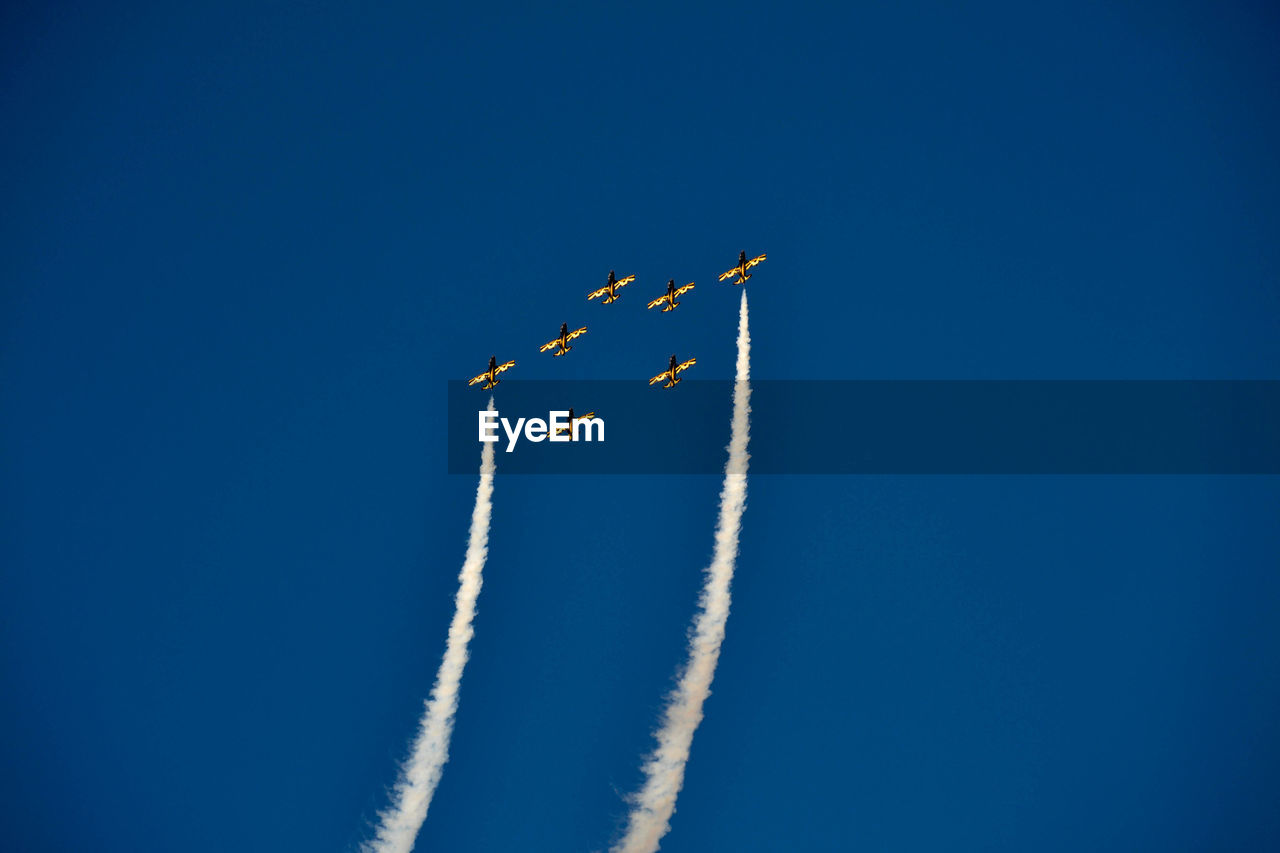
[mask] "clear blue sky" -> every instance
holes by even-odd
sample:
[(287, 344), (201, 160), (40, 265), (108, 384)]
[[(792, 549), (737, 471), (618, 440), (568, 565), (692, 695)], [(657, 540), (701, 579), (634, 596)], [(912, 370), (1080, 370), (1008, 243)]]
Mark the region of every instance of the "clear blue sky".
[[(370, 10), (335, 4), (17, 4), (0, 16), (0, 726), (0, 847), (44, 851), (345, 851), (365, 835), (410, 738), (443, 648), (475, 481), (444, 474), (444, 382), (478, 373), (490, 354), (519, 360), (522, 377), (621, 378), (656, 374), (672, 351), (696, 350), (701, 378), (730, 377), (736, 294), (713, 280), (743, 249), (770, 253), (751, 286), (755, 374), (763, 378), (1280, 378), (1280, 18), (1268, 3), (879, 4), (834, 11), (819, 5), (624, 8), (587, 2), (552, 12), (407, 3)], [(1280, 848), (1280, 481), (1264, 477), (774, 477), (752, 480), (727, 643), (665, 851), (1275, 849)], [(435, 851), (593, 851), (614, 838), (677, 663), (711, 542), (715, 477), (498, 478), (492, 547), (451, 756), (420, 845)], [(670, 278), (699, 284), (676, 315), (656, 319), (640, 309)], [(611, 267), (641, 280), (609, 309), (583, 299)], [(536, 355), (564, 321), (593, 327), (567, 360)]]

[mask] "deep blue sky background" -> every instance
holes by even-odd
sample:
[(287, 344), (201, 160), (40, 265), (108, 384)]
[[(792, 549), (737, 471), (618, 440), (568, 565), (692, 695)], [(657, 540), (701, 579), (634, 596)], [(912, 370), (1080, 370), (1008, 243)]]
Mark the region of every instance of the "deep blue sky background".
[[(444, 472), (444, 381), (477, 373), (491, 354), (518, 360), (522, 377), (645, 378), (688, 349), (705, 379), (731, 376), (736, 293), (713, 280), (743, 249), (771, 256), (751, 283), (755, 375), (770, 378), (1277, 378), (1280, 373), (1280, 20), (1267, 3), (881, 4), (839, 11), (801, 4), (633, 9), (586, 3), (556, 11), (309, 4), (5, 4), (0, 23), (0, 697), (0, 847), (52, 851), (346, 850), (366, 834), (414, 728), (443, 647), (476, 482)], [(666, 850), (1273, 850), (1280, 846), (1280, 482), (1264, 477), (778, 477), (753, 479), (727, 643)], [(429, 850), (600, 850), (615, 836), (684, 642), (715, 520), (716, 478), (499, 478), (492, 546), (450, 763), (420, 839)], [(699, 283), (679, 312), (658, 318), (641, 310), (670, 277)], [(565, 321), (592, 327), (580, 350), (555, 361), (535, 351)], [(609, 268), (641, 277), (613, 307), (584, 302)]]

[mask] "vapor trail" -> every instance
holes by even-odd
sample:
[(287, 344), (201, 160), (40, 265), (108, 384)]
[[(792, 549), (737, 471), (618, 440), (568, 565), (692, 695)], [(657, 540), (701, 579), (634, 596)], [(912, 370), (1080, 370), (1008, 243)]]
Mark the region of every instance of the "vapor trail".
[[(449, 629), (447, 645), (409, 757), (402, 766), (390, 806), (379, 814), (380, 822), (375, 839), (362, 844), (363, 853), (409, 853), (427, 814), (429, 805), (448, 758), (448, 749), (458, 702), (460, 682), (468, 656), (468, 644), (474, 633), (472, 623), (482, 582), (482, 571), (486, 560), (495, 472), (494, 443), (486, 443), (482, 451), (480, 473), (465, 559), (459, 575), (459, 588), (455, 598), (455, 612)], [(488, 411), (495, 411), (492, 396), (488, 404)]]
[(707, 570), (690, 640), (689, 657), (665, 708), (656, 747), (644, 766), (646, 780), (641, 790), (632, 797), (632, 807), (625, 836), (612, 847), (613, 853), (654, 853), (670, 827), (670, 821), (683, 780), (694, 732), (703, 718), (703, 705), (709, 694), (724, 635), (730, 604), (730, 588), (738, 550), (739, 535), (746, 496), (750, 402), (748, 309), (745, 289), (740, 302), (736, 371), (730, 439), (712, 560)]

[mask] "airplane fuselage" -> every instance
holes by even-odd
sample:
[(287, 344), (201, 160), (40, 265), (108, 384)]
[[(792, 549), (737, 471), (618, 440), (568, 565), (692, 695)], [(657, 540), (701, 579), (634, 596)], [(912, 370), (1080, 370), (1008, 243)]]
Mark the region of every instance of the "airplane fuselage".
[(482, 386), (482, 390), (487, 390), (491, 389), (501, 381), (497, 379), (497, 373), (496, 356), (491, 356), (487, 373), (487, 378), (485, 382)]
[(573, 406), (568, 411), (568, 427), (557, 427), (557, 435), (568, 432), (572, 439), (573, 431), (573, 425), (575, 420), (575, 416)]

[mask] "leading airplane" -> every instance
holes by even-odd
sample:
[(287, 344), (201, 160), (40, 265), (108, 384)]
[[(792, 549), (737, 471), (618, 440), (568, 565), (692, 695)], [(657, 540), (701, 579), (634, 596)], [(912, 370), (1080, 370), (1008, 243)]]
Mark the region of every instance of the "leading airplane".
[(491, 356), (488, 369), (487, 371), (474, 377), (467, 382), (468, 386), (483, 382), (482, 390), (488, 390), (500, 383), (496, 375), (507, 370), (515, 365), (515, 360), (506, 362), (500, 365), (496, 364), (496, 356)]
[(665, 388), (672, 388), (682, 380), (677, 377), (679, 373), (692, 366), (696, 363), (696, 359), (690, 359), (682, 363), (677, 364), (677, 357), (673, 354), (670, 359), (669, 369), (649, 380), (649, 385), (653, 385), (658, 382), (666, 380), (666, 384), (661, 387)]
[(606, 296), (602, 304), (608, 304), (618, 299), (616, 290), (634, 281), (636, 277), (635, 275), (627, 276), (621, 279), (615, 279), (615, 274), (613, 270), (609, 270), (606, 286), (589, 294), (587, 298), (591, 300), (602, 296)]
[(740, 251), (740, 255), (738, 261), (738, 265), (732, 269), (723, 273), (719, 277), (719, 281), (724, 281), (735, 276), (739, 276), (739, 280), (731, 282), (731, 284), (738, 285), (742, 284), (752, 276), (746, 271), (761, 262), (766, 261), (766, 255), (762, 254), (752, 259), (747, 259), (744, 251)]
[(571, 406), (568, 411), (569, 413), (569, 427), (556, 427), (556, 434), (559, 435), (567, 433), (573, 434), (573, 426), (579, 421), (594, 418), (595, 412), (589, 412), (581, 416), (575, 416), (574, 410)]
[(559, 346), (559, 350), (552, 354), (557, 357), (564, 355), (573, 348), (568, 345), (568, 341), (586, 333), (587, 328), (583, 327), (571, 332), (567, 330), (567, 323), (563, 323), (558, 337), (546, 343), (539, 348), (539, 352), (546, 352)]
[(674, 279), (669, 280), (666, 294), (648, 303), (647, 308), (651, 309), (665, 302), (667, 306), (662, 309), (663, 313), (673, 310), (680, 304), (675, 298), (695, 288), (695, 284), (692, 282), (677, 289), (674, 285)]

